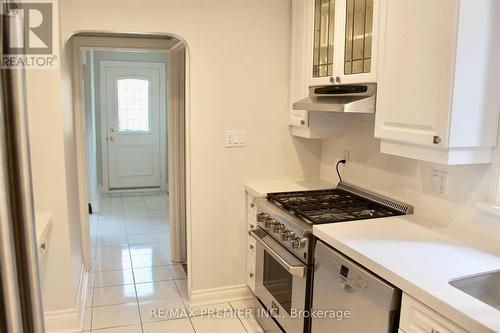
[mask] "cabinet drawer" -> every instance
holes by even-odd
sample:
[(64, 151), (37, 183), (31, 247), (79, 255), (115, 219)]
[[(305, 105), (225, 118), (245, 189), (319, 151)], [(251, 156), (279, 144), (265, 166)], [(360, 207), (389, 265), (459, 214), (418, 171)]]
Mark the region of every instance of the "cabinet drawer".
[(247, 193), (247, 210), (248, 212), (254, 214), (252, 215), (256, 215), (257, 211), (257, 209), (256, 205), (254, 201), (255, 197)]
[(467, 331), (461, 328), (454, 323), (428, 307), (410, 296), (403, 294), (402, 301), (400, 327), (405, 333), (466, 333)]
[(249, 254), (247, 254), (247, 274), (246, 276), (247, 286), (251, 289), (254, 294), (255, 292), (255, 260), (253, 256)]
[(251, 255), (255, 257), (256, 245), (256, 240), (252, 237), (249, 235), (247, 235), (247, 252), (251, 254)]
[(255, 215), (253, 215), (249, 213), (247, 213), (247, 232), (256, 228), (257, 227), (257, 223)]

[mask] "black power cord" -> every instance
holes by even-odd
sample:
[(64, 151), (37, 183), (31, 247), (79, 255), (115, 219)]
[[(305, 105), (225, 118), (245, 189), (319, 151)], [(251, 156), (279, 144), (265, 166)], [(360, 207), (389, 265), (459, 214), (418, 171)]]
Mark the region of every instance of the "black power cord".
[(336, 171), (340, 181), (340, 183), (342, 183), (342, 179), (341, 175), (339, 171), (339, 166), (341, 163), (345, 165), (346, 164), (346, 160), (344, 159), (340, 160), (339, 160), (336, 165)]

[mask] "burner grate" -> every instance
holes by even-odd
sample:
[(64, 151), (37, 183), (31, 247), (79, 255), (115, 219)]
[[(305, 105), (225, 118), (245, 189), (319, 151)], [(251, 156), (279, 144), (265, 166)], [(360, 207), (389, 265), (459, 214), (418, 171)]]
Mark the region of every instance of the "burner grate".
[(304, 219), (315, 224), (330, 223), (364, 219), (385, 217), (399, 215), (404, 213), (341, 189), (326, 190), (292, 192), (272, 193), (268, 194), (268, 199), (279, 205), (284, 209), (291, 212)]

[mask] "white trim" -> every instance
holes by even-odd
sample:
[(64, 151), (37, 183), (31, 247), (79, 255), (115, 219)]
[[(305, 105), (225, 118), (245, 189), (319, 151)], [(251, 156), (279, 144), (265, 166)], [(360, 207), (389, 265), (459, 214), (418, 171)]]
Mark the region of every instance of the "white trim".
[(82, 332), (84, 323), (85, 311), (87, 310), (85, 306), (87, 293), (88, 281), (88, 277), (89, 275), (84, 265), (82, 263), (80, 278), (77, 293), (76, 303), (74, 307), (68, 309), (52, 311), (48, 311), (44, 312), (46, 333), (56, 332), (60, 333), (64, 332), (65, 333)]
[(133, 194), (131, 193), (140, 194), (146, 194), (159, 192), (160, 193), (164, 193), (164, 190), (161, 188), (139, 188), (135, 189), (121, 189), (105, 191), (102, 193), (113, 194), (126, 194), (128, 193)]
[[(84, 57), (87, 61), (87, 66), (90, 70), (90, 88), (91, 102), (90, 109), (91, 111), (93, 139), (94, 153), (97, 154), (97, 149), (100, 149), (97, 145), (96, 117), (95, 90), (95, 79), (94, 56), (94, 51), (88, 51), (89, 57)], [(89, 203), (91, 203), (93, 212), (100, 212), (101, 197), (101, 193), (99, 189), (100, 184), (98, 169), (97, 156), (95, 156), (94, 162), (91, 168), (94, 168), (93, 172), (95, 172), (95, 192), (92, 196), (94, 200)], [(84, 101), (83, 104), (85, 106), (84, 113), (88, 111)], [(81, 98), (85, 98), (84, 94)]]
[(74, 307), (69, 309), (54, 311), (49, 311), (45, 312), (45, 327), (47, 333), (58, 332), (70, 333), (77, 332), (82, 332), (82, 329), (80, 327), (80, 322), (78, 313)]
[(92, 207), (92, 211), (93, 213), (97, 213), (101, 211), (101, 208), (102, 196), (100, 191), (97, 191), (96, 195), (96, 199), (93, 206)]
[(90, 270), (91, 264), (91, 256), (90, 233), (88, 210), (88, 195), (87, 191), (88, 187), (87, 165), (85, 125), (85, 120), (84, 99), (82, 85), (84, 75), (82, 62), (83, 54), (80, 50), (78, 43), (76, 42), (72, 44), (73, 52), (73, 64), (74, 68), (73, 79), (73, 94), (74, 98), (73, 102), (76, 150), (77, 159), (78, 189), (80, 201), (79, 204), (82, 239), (82, 258), (86, 268)]
[(100, 82), (99, 86), (100, 90), (99, 95), (100, 97), (99, 102), (100, 106), (99, 108), (100, 126), (101, 132), (95, 134), (101, 136), (100, 143), (101, 141), (101, 147), (99, 147), (101, 150), (101, 167), (102, 185), (105, 191), (105, 193), (109, 193), (109, 183), (108, 160), (107, 130), (108, 128), (107, 121), (107, 112), (103, 112), (103, 110), (106, 110), (107, 101), (106, 86), (105, 82), (106, 78), (104, 74), (103, 76), (104, 66), (102, 62), (99, 65), (99, 72)]
[(185, 103), (184, 95), (185, 91), (185, 77), (183, 70), (185, 67), (185, 47), (181, 46), (172, 49), (168, 59), (169, 68), (168, 73), (168, 96), (168, 140), (169, 144), (168, 157), (169, 189), (169, 218), (171, 229), (170, 237), (171, 255), (172, 262), (184, 262), (187, 260), (186, 247), (186, 209), (183, 198), (186, 196), (186, 184), (181, 180), (185, 178), (186, 169), (185, 163), (185, 119), (184, 115)]
[[(192, 283), (193, 280), (191, 272), (193, 272), (192, 267), (192, 243), (191, 218), (192, 214), (191, 209), (191, 136), (191, 112), (190, 108), (191, 104), (190, 76), (190, 52), (189, 45), (185, 43), (185, 100), (185, 149), (184, 153), (185, 159), (185, 192), (186, 226), (186, 241), (187, 263), (187, 281), (188, 297), (191, 297)], [(171, 206), (170, 211), (176, 208), (172, 207)], [(174, 179), (170, 179), (171, 184)]]
[(189, 303), (190, 306), (196, 306), (206, 304), (210, 304), (221, 303), (229, 301), (247, 299), (255, 296), (254, 295), (245, 283), (241, 285), (235, 285), (224, 287), (213, 288), (209, 289), (199, 290), (192, 291)]

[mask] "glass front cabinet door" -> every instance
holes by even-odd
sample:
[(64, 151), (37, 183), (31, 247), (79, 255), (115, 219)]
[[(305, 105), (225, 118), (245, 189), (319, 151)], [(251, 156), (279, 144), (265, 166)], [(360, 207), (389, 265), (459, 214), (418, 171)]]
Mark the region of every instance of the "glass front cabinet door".
[(376, 82), (376, 64), (378, 29), (379, 5), (380, 0), (308, 0), (309, 27), (308, 36), (310, 48), (308, 52), (309, 63), (307, 70), (309, 74), (309, 85), (340, 84)]

